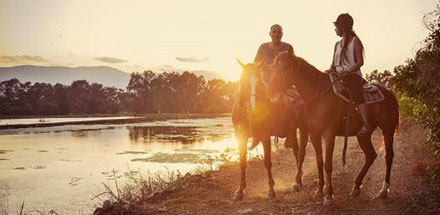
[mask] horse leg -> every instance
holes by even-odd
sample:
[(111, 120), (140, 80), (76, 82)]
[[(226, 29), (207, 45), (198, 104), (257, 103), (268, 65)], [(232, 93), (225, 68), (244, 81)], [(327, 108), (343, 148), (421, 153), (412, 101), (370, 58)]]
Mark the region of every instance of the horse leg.
[(309, 135), (311, 136), (311, 140), (315, 151), (316, 157), (316, 162), (318, 171), (318, 175), (319, 179), (317, 191), (316, 189), (315, 193), (315, 198), (321, 198), (323, 195), (324, 180), (323, 165), (324, 165), (323, 160), (323, 153), (321, 141), (321, 136), (320, 134), (317, 134), (313, 135)]
[(363, 180), (370, 167), (373, 163), (377, 156), (376, 152), (372, 144), (371, 139), (371, 133), (367, 134), (369, 135), (363, 136), (357, 136), (357, 137), (359, 144), (365, 155), (365, 163), (360, 172), (355, 180), (355, 181), (354, 185), (350, 194), (350, 196), (354, 197), (359, 195), (361, 190), (360, 189), (361, 184), (362, 186)]
[(240, 168), (241, 172), (240, 177), (240, 183), (239, 187), (235, 193), (234, 194), (233, 201), (238, 201), (242, 200), (243, 196), (243, 192), (246, 187), (246, 180), (245, 175), (246, 171), (247, 149), (247, 144), (248, 136), (244, 135), (237, 135), (238, 142), (239, 146), (240, 160)]
[(302, 186), (302, 185), (303, 169), (302, 171), (303, 164), (305, 157), (305, 152), (307, 144), (308, 136), (308, 131), (304, 128), (300, 128), (300, 143), (297, 160), (297, 172), (294, 184), (292, 186), (292, 190), (295, 191), (299, 191)]
[[(286, 139), (286, 145), (288, 145), (292, 148), (292, 152), (295, 158), (296, 165), (297, 167), (297, 172), (299, 168), (299, 161), (298, 154), (299, 148), (297, 138), (296, 129), (294, 129), (294, 131), (288, 133), (288, 135)], [(296, 186), (296, 180), (292, 186), (292, 190), (293, 189), (294, 189), (293, 187)]]
[(384, 139), (385, 147), (386, 155), (385, 153), (386, 167), (386, 171), (385, 180), (379, 193), (379, 194), (375, 197), (379, 199), (383, 199), (387, 198), (388, 190), (390, 186), (390, 178), (391, 170), (394, 154), (393, 148), (394, 132), (385, 132), (384, 130)]
[[(296, 124), (292, 124), (289, 128), (287, 132), (287, 137), (285, 143), (285, 148), (293, 148), (295, 151), (295, 146), (296, 148), (296, 152), (298, 148), (297, 135), (297, 128), (298, 128)], [(296, 158), (296, 155), (295, 156)]]
[(267, 194), (269, 199), (273, 199), (275, 197), (274, 184), (274, 180), (272, 176), (272, 172), (271, 170), (272, 166), (271, 157), (271, 144), (270, 137), (263, 139), (264, 155), (264, 163), (267, 171), (268, 177), (268, 181), (269, 189)]
[(332, 160), (334, 149), (335, 135), (331, 132), (326, 132), (325, 137), (325, 170), (326, 174), (325, 187), (325, 195), (323, 204), (326, 206), (329, 206), (333, 204), (333, 197), (332, 176)]

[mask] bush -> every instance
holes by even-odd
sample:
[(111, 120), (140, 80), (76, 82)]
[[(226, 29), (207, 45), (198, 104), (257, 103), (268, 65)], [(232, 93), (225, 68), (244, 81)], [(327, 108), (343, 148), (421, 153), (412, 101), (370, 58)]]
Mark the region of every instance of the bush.
[[(394, 76), (390, 79), (390, 83), (400, 96), (400, 103), (404, 113), (413, 117), (428, 131), (428, 143), (437, 155), (440, 156), (440, 62), (440, 3), (433, 12), (425, 15), (424, 20), (425, 25), (431, 32), (424, 42), (423, 46), (416, 53), (414, 59), (408, 59), (406, 64), (395, 67), (394, 72)], [(438, 168), (436, 172), (438, 179), (440, 175), (440, 171)]]

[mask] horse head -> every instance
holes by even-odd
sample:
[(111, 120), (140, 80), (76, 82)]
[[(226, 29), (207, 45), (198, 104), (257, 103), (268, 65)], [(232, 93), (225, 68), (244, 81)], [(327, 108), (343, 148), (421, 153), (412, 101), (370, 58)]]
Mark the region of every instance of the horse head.
[(245, 64), (241, 62), (241, 61), (237, 59), (238, 62), (242, 68), (242, 73), (240, 79), (240, 88), (241, 98), (242, 102), (249, 101), (248, 105), (249, 104), (254, 108), (258, 99), (260, 102), (262, 98), (266, 99), (266, 86), (264, 86), (261, 76), (261, 71), (264, 66), (264, 62), (251, 63)]
[(298, 71), (297, 67), (298, 67), (299, 62), (296, 56), (292, 52), (288, 51), (284, 51), (277, 55), (272, 66), (272, 71), (270, 81), (268, 86), (267, 95), (269, 99), (273, 102), (277, 102), (281, 96), (281, 94), (286, 92), (288, 88), (294, 84), (294, 76)]
[(242, 69), (242, 73), (240, 78), (240, 82), (242, 86), (244, 85), (248, 85), (252, 78), (254, 78), (257, 80), (261, 80), (261, 70), (264, 66), (264, 61), (260, 62), (244, 64), (238, 58), (237, 61), (240, 65)]

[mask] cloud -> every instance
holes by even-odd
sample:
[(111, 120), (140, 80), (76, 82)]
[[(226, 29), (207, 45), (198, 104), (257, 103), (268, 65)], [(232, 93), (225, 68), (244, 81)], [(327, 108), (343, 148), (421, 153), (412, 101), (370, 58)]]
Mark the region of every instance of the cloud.
[(173, 66), (168, 64), (165, 64), (161, 66), (164, 68), (175, 68)]
[(190, 57), (176, 57), (176, 60), (182, 62), (198, 63), (202, 62), (206, 62), (208, 59), (209, 58), (198, 59), (200, 58)]
[(122, 63), (127, 62), (127, 60), (115, 58), (113, 57), (97, 57), (93, 59), (107, 63)]
[(30, 56), (32, 55), (17, 55), (15, 56), (0, 56), (0, 62), (3, 63), (22, 63), (31, 61), (34, 62), (47, 62), (48, 60), (40, 56), (36, 55)]

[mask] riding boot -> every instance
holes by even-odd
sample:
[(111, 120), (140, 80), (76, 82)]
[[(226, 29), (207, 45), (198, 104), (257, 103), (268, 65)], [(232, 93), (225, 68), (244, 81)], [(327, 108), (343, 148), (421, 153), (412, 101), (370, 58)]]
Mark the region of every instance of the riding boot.
[(362, 126), (357, 135), (360, 136), (364, 136), (370, 132), (370, 128), (368, 124), (368, 113), (367, 104), (364, 103), (364, 104), (357, 105), (357, 106), (359, 113), (362, 124)]

